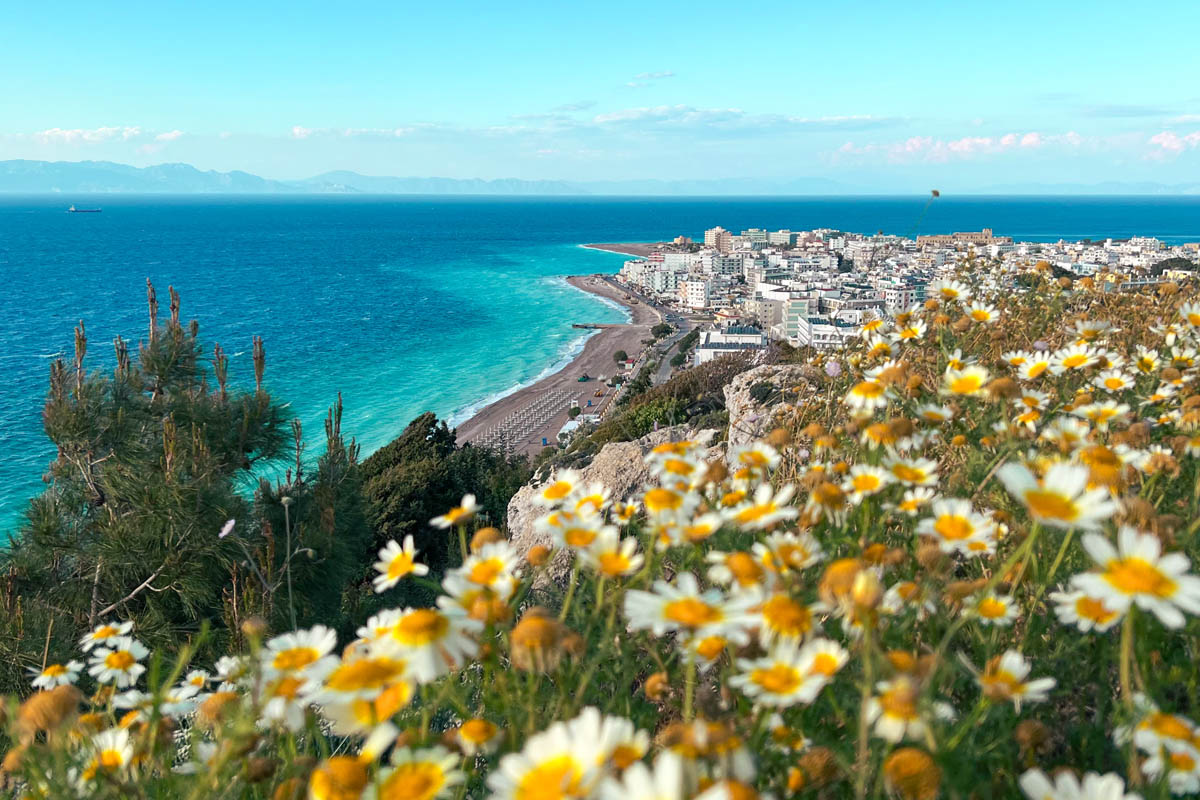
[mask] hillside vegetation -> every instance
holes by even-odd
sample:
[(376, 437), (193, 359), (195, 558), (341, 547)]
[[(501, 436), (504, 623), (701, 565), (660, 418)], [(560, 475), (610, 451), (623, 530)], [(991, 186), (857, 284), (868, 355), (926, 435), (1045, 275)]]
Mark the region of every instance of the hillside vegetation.
[[(1195, 285), (1164, 285), (1141, 295), (1032, 271), (1015, 287), (980, 274), (934, 283), (927, 304), (863, 331), (860, 345), (814, 360), (806, 388), (755, 393), (775, 428), (765, 441), (730, 447), (671, 440), (646, 454), (652, 481), (632, 497), (615, 497), (568, 466), (616, 437), (640, 435), (655, 424), (721, 415), (716, 387), (745, 366), (727, 362), (687, 372), (693, 382), (649, 390), (580, 444), (539, 483), (540, 522), (573, 565), (561, 585), (549, 578), (550, 548), (518, 552), (496, 526), (499, 510), (473, 492), (438, 507), (427, 525), (405, 523), (370, 498), (383, 482), (416, 480), (386, 465), (399, 450), (429, 456), (438, 493), (463, 490), (441, 428), (429, 421), (357, 478), (366, 488), (366, 531), (396, 537), (330, 620), (275, 595), (263, 612), (196, 632), (181, 649), (157, 643), (171, 609), (133, 622), (122, 605), (96, 617), (74, 652), (59, 649), (31, 675), (37, 693), (9, 702), (5, 780), (20, 794), (45, 797), (450, 798), (653, 800), (773, 798), (1162, 798), (1200, 791), (1200, 576), (1200, 351), (1200, 306)], [(189, 468), (171, 479), (199, 493), (198, 475), (247, 468), (283, 438), (273, 416), (249, 393), (221, 449), (200, 434), (183, 437), (189, 465), (211, 449), (212, 470)], [(194, 526), (235, 573), (240, 562), (218, 530), (225, 514), (182, 495), (162, 517), (165, 533)], [(104, 537), (106, 507), (81, 477), (58, 535)], [(381, 607), (351, 633), (339, 630), (353, 602)], [(87, 591), (74, 589), (62, 610), (85, 620)], [(146, 423), (147, 452), (177, 453)], [(58, 379), (69, 398), (87, 381), (67, 369)], [(340, 558), (341, 537), (326, 534), (333, 551), (314, 548), (315, 558)], [(441, 580), (426, 560), (448, 550)], [(407, 492), (398, 508), (418, 508), (419, 493)], [(242, 500), (223, 490), (213, 495), (232, 508)], [(271, 576), (290, 562), (274, 549)], [(258, 431), (253, 448), (231, 432)], [(70, 574), (86, 581), (94, 560)], [(138, 490), (146, 510), (159, 501)], [(173, 590), (155, 577), (154, 594)]]

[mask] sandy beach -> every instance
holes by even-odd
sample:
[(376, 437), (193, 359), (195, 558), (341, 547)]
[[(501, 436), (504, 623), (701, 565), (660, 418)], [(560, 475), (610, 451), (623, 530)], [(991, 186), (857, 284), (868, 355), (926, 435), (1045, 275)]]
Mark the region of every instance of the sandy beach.
[[(457, 427), (458, 442), (486, 442), (489, 432), (501, 428), (509, 432), (508, 440), (513, 451), (534, 454), (542, 451), (544, 438), (553, 445), (560, 429), (567, 420), (571, 400), (577, 400), (585, 413), (604, 413), (616, 391), (594, 380), (601, 375), (612, 377), (618, 370), (612, 355), (622, 349), (631, 357), (636, 358), (643, 348), (642, 341), (651, 337), (650, 328), (662, 320), (658, 312), (642, 303), (630, 305), (625, 299), (625, 294), (602, 276), (572, 276), (567, 279), (573, 286), (619, 303), (631, 312), (632, 323), (599, 326), (599, 332), (588, 338), (581, 353), (561, 370), (482, 409)], [(579, 383), (579, 375), (586, 374), (594, 379)], [(604, 392), (602, 397), (594, 396), (598, 389)], [(590, 320), (580, 319), (579, 324), (589, 324)]]
[(596, 243), (583, 245), (586, 248), (639, 257), (646, 257), (662, 248), (663, 244), (658, 242), (640, 243)]

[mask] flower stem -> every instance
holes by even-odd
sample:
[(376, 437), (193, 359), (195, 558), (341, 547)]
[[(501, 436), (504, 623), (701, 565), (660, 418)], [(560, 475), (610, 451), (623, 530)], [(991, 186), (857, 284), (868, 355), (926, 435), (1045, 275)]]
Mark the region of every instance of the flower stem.
[(695, 655), (689, 645), (687, 651), (683, 707), (683, 718), (685, 722), (690, 722), (693, 717), (693, 705), (696, 682), (696, 675), (697, 671), (695, 659)]
[(855, 797), (861, 800), (866, 797), (869, 753), (869, 734), (868, 711), (874, 681), (873, 672), (873, 631), (870, 625), (863, 625), (863, 680), (860, 696), (860, 709), (858, 725), (855, 792)]
[(569, 583), (562, 608), (559, 617), (559, 621), (565, 621), (568, 613), (570, 609), (578, 580), (579, 566), (579, 561), (576, 559), (570, 574)]

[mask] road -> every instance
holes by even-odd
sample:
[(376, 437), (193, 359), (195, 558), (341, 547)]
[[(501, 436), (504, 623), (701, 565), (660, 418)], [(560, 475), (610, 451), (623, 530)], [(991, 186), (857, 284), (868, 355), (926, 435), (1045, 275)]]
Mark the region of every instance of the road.
[(611, 286), (629, 295), (656, 312), (662, 320), (674, 319), (671, 323), (677, 330), (653, 348), (654, 356), (659, 362), (652, 379), (652, 385), (658, 385), (669, 379), (674, 370), (669, 361), (674, 354), (674, 349), (680, 340), (696, 327), (696, 321), (672, 308), (661, 305), (633, 288), (607, 277), (603, 277)]

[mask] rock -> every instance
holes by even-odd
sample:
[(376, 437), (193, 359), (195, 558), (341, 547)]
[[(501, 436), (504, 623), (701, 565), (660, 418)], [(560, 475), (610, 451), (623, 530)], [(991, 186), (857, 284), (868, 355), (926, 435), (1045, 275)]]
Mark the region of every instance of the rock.
[[(659, 429), (635, 441), (608, 443), (597, 453), (590, 464), (580, 470), (584, 483), (597, 482), (609, 488), (614, 499), (620, 501), (640, 492), (651, 479), (643, 457), (655, 446), (670, 441), (692, 439), (708, 444), (718, 432), (710, 429), (694, 431), (684, 426), (673, 426)], [(522, 555), (535, 545), (552, 546), (551, 536), (535, 530), (534, 522), (546, 513), (546, 509), (535, 502), (537, 491), (545, 480), (544, 476), (523, 487), (511, 498), (507, 511), (507, 527), (510, 539), (516, 551)], [(561, 585), (565, 584), (571, 565), (569, 553), (559, 552), (549, 564), (546, 573), (550, 580)]]
[[(780, 412), (795, 408), (790, 402), (765, 406), (751, 396), (751, 388), (760, 383), (769, 383), (777, 389), (786, 391), (784, 396), (804, 398), (817, 390), (813, 369), (803, 365), (763, 365), (746, 371), (734, 377), (724, 388), (725, 402), (729, 417), (728, 443), (730, 448), (748, 443), (764, 437), (775, 427), (773, 421)], [(799, 393), (792, 394), (799, 387)]]

